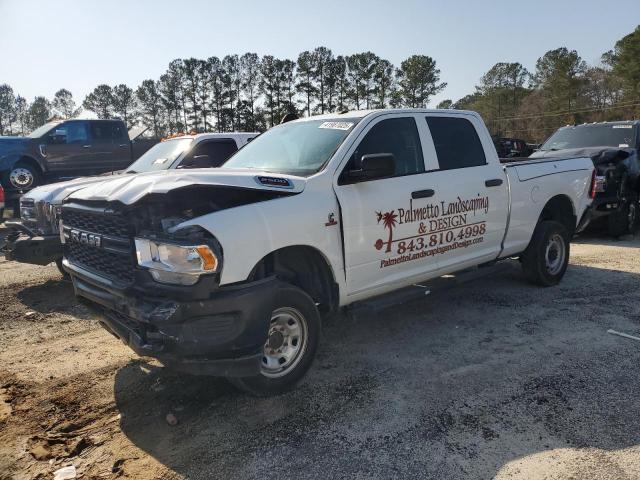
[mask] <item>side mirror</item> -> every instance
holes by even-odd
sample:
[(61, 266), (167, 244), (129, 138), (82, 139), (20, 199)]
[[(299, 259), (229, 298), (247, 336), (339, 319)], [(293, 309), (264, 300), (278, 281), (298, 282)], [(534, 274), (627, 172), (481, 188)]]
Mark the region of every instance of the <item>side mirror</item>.
[(206, 154), (197, 155), (183, 162), (178, 168), (184, 169), (187, 168), (211, 168), (214, 166), (211, 161), (210, 156)]
[(348, 172), (348, 176), (350, 180), (354, 181), (379, 179), (393, 176), (395, 172), (395, 156), (390, 153), (379, 153), (377, 154), (369, 154), (363, 155), (354, 169)]

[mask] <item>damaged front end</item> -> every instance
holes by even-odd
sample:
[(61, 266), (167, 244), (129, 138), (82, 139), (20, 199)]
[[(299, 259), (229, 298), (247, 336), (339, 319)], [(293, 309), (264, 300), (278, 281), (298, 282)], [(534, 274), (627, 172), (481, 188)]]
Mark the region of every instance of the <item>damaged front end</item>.
[(64, 265), (72, 277), (76, 296), (102, 313), (102, 325), (140, 354), (153, 356), (176, 369), (196, 373), (231, 376), (244, 376), (258, 373), (260, 353), (268, 332), (268, 305), (278, 281), (273, 278), (219, 288), (220, 274), (224, 265), (224, 249), (212, 233), (198, 226), (180, 227), (186, 221), (222, 210), (275, 199), (291, 192), (214, 185), (193, 185), (158, 194), (151, 193), (129, 206), (116, 201), (99, 201), (72, 198), (63, 206), (61, 228), (65, 254)]

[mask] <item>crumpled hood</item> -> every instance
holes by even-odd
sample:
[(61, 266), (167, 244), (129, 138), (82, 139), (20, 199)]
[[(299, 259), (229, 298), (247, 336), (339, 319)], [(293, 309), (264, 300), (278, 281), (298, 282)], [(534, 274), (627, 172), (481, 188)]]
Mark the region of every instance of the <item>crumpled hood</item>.
[(538, 151), (533, 153), (529, 158), (555, 158), (560, 159), (582, 157), (587, 157), (591, 158), (595, 165), (623, 160), (627, 158), (635, 153), (635, 149), (631, 148), (603, 147), (590, 147), (584, 148), (565, 149), (553, 151)]
[[(233, 187), (256, 190), (296, 193), (302, 192), (306, 184), (305, 178), (246, 169), (208, 169), (169, 170), (121, 176), (111, 180), (103, 181), (79, 190), (69, 196), (69, 200), (108, 201), (117, 201), (129, 206), (150, 194), (161, 194), (184, 187), (195, 186), (212, 186)], [(273, 185), (280, 182), (282, 185)]]
[(76, 191), (94, 184), (110, 180), (113, 177), (97, 176), (90, 177), (82, 177), (67, 181), (59, 182), (41, 186), (33, 189), (22, 197), (26, 199), (31, 199), (37, 202), (41, 201), (53, 204), (60, 204), (71, 194)]

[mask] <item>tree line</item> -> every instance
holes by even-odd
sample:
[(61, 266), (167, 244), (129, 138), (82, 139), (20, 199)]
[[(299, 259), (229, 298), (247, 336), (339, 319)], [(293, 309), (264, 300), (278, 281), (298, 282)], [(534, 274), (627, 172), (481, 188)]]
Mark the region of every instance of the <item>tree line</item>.
[[(91, 110), (100, 118), (121, 118), (130, 126), (142, 122), (157, 137), (183, 132), (226, 131), (262, 131), (278, 123), (285, 114), (310, 115), (360, 109), (395, 107), (426, 107), (431, 98), (446, 87), (435, 60), (427, 55), (412, 55), (397, 66), (371, 52), (337, 56), (327, 47), (319, 47), (299, 54), (296, 60), (278, 58), (268, 55), (261, 57), (254, 53), (202, 59), (174, 59), (159, 79), (147, 79), (134, 89), (126, 85), (97, 85), (78, 106), (68, 89), (60, 89), (51, 100), (39, 95), (30, 103), (6, 84), (0, 85), (0, 135), (28, 133), (53, 117), (66, 119), (76, 117), (82, 109)], [(498, 62), (480, 78), (474, 92), (456, 101), (441, 101), (437, 108), (469, 109), (481, 112), (493, 135), (518, 137), (531, 141), (541, 141), (560, 125), (634, 117), (640, 113), (640, 26), (621, 39), (603, 55), (599, 65), (589, 66), (576, 51), (563, 47), (547, 52), (538, 59), (532, 73), (517, 62)]]
[[(427, 106), (430, 98), (447, 86), (440, 79), (440, 72), (432, 58), (424, 55), (414, 55), (401, 62), (399, 67), (371, 52), (336, 57), (327, 47), (319, 47), (313, 50), (301, 52), (296, 61), (266, 55), (260, 58), (256, 53), (201, 59), (191, 58), (173, 60), (158, 80), (146, 79), (135, 89), (124, 84), (113, 86), (99, 85), (83, 99), (82, 108), (93, 111), (100, 118), (120, 118), (130, 126), (139, 122), (150, 128), (155, 136), (159, 137), (180, 132), (229, 131), (260, 131), (275, 125), (287, 112), (303, 115), (344, 111), (350, 109)], [(8, 85), (0, 85), (0, 134), (25, 133), (44, 123), (49, 117), (71, 118), (78, 113), (70, 91), (60, 89), (51, 101), (39, 95), (30, 105)]]
[(598, 65), (588, 65), (576, 51), (563, 47), (548, 51), (537, 60), (534, 71), (530, 72), (519, 63), (500, 62), (491, 67), (481, 78), (474, 92), (454, 102), (445, 100), (438, 106), (445, 108), (467, 109), (477, 111), (482, 115), (494, 135), (515, 137), (534, 142), (541, 142), (560, 126), (593, 122), (640, 118), (640, 25), (634, 31), (617, 41), (611, 50), (604, 53)]

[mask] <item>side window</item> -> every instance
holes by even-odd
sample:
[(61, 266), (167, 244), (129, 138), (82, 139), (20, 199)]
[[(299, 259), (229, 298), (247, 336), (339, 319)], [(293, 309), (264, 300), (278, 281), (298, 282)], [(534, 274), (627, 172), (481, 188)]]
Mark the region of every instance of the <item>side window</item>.
[(119, 143), (123, 141), (129, 141), (128, 133), (125, 129), (124, 125), (119, 122), (111, 122), (112, 132), (112, 137), (113, 141)]
[(205, 141), (195, 147), (195, 148), (181, 163), (181, 168), (191, 168), (218, 167), (221, 165), (238, 150), (236, 143), (232, 140), (221, 140), (217, 141)]
[(73, 121), (73, 122), (64, 123), (54, 129), (50, 134), (50, 142), (54, 144), (84, 144), (88, 142), (88, 134), (86, 122)]
[(114, 136), (114, 124), (110, 122), (91, 122), (90, 127), (93, 140), (98, 143), (111, 143), (115, 137)]
[(464, 118), (446, 117), (425, 117), (433, 139), (440, 169), (445, 170), (486, 165), (486, 159), (481, 142), (474, 127), (470, 121)]
[(414, 119), (406, 117), (383, 120), (372, 127), (358, 146), (348, 164), (347, 169), (352, 168), (362, 156), (367, 154), (390, 153), (395, 156), (395, 176), (400, 176), (421, 173), (425, 171), (423, 155), (418, 130)]

